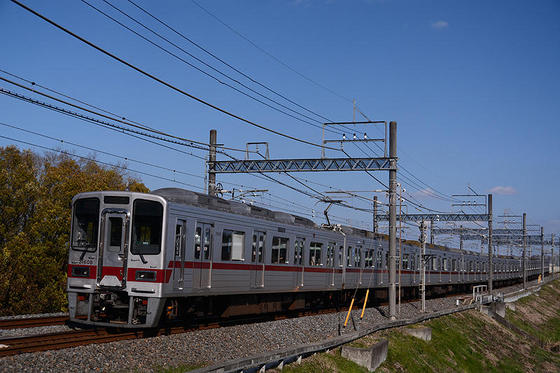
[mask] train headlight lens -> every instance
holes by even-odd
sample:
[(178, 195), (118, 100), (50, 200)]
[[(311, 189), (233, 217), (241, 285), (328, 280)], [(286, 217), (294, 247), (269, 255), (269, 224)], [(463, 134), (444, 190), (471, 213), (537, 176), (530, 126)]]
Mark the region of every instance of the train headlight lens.
[(154, 271), (137, 271), (135, 275), (135, 280), (138, 281), (155, 281), (156, 279), (156, 272)]
[(73, 266), (72, 269), (72, 277), (83, 277), (88, 278), (90, 274), (90, 268), (88, 267), (81, 267)]

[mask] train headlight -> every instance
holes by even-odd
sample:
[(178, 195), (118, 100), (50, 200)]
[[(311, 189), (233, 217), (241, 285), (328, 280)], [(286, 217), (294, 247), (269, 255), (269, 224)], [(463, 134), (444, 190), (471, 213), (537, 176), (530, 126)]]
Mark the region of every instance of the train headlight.
[(156, 271), (136, 271), (135, 278), (136, 281), (155, 281), (156, 279)]
[(83, 267), (73, 266), (71, 271), (72, 277), (81, 277), (88, 278), (90, 274), (90, 268), (88, 267)]

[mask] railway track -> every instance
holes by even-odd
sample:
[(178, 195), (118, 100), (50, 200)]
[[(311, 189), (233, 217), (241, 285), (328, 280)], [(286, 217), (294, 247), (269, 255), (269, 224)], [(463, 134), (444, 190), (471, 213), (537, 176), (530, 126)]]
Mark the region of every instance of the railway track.
[(68, 320), (68, 316), (56, 316), (52, 317), (36, 317), (32, 318), (12, 319), (8, 319), (0, 320), (0, 329), (9, 329), (26, 328), (44, 326), (60, 325), (64, 325)]
[[(211, 319), (199, 320), (187, 326), (178, 324), (156, 329), (130, 331), (126, 330), (95, 329), (44, 334), (16, 337), (0, 338), (0, 358), (17, 354), (61, 349), (99, 343), (146, 338), (157, 336), (184, 333), (247, 323), (252, 323), (286, 319), (343, 311), (345, 309), (323, 308), (312, 311), (308, 310), (293, 311), (288, 313), (269, 314), (228, 319), (229, 320)], [(20, 328), (34, 326), (64, 324), (67, 320), (66, 316), (29, 319), (5, 320), (0, 321), (0, 328)], [(458, 297), (467, 293), (455, 293), (441, 296), (441, 298)], [(419, 299), (407, 299), (401, 303), (413, 302)], [(387, 305), (387, 302), (378, 302), (376, 306)]]

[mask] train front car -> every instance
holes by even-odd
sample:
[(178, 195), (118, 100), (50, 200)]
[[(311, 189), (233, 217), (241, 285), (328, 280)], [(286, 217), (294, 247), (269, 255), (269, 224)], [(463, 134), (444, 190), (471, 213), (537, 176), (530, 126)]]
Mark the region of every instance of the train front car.
[(67, 288), (69, 304), (70, 320), (75, 323), (100, 326), (125, 327), (153, 327), (157, 325), (164, 305), (162, 297), (162, 285), (170, 275), (163, 268), (166, 202), (163, 198), (149, 194), (125, 192), (90, 192), (76, 195), (73, 200)]

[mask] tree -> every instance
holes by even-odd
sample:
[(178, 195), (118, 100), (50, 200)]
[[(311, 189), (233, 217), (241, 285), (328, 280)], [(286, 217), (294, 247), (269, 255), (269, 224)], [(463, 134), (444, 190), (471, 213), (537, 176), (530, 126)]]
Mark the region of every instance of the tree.
[(43, 156), (37, 155), (28, 150), (21, 151), (13, 146), (0, 147), (0, 315), (45, 312), (54, 312), (65, 310), (67, 303), (65, 294), (67, 255), (71, 216), (71, 201), (74, 195), (83, 192), (105, 190), (128, 190), (148, 193), (148, 188), (138, 180), (128, 176), (122, 168), (104, 168), (94, 161), (85, 161), (77, 162), (67, 155), (50, 154)]

